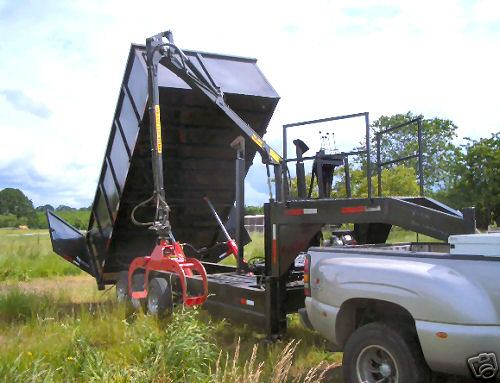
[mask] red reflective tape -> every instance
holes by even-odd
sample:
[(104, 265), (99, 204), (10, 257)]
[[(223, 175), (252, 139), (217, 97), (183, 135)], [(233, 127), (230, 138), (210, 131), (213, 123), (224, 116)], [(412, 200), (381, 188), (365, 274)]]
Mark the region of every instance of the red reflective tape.
[(285, 210), (285, 215), (292, 216), (296, 216), (305, 214), (304, 213), (304, 209), (289, 209)]
[(349, 214), (365, 212), (366, 210), (366, 206), (363, 206), (362, 205), (358, 206), (346, 207), (341, 208), (341, 213), (344, 214)]
[(285, 215), (292, 216), (306, 215), (313, 214), (317, 214), (317, 212), (318, 212), (316, 208), (304, 208), (302, 209), (289, 209), (285, 210)]
[(241, 304), (249, 306), (255, 306), (255, 301), (254, 301), (250, 299), (245, 298), (241, 298), (240, 301)]

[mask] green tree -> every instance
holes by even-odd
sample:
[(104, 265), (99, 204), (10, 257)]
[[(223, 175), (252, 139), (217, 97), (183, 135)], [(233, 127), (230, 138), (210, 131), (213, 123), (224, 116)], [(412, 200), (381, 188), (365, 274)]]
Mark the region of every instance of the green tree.
[(263, 206), (245, 206), (245, 215), (259, 215), (264, 214)]
[(68, 211), (73, 211), (78, 210), (74, 208), (66, 205), (60, 205), (55, 209), (57, 212)]
[(18, 226), (18, 218), (13, 214), (7, 214), (5, 215), (0, 215), (0, 227), (14, 227)]
[(52, 211), (56, 210), (55, 209), (52, 205), (48, 204), (44, 205), (43, 205), (36, 207), (35, 211), (40, 212), (38, 211), (45, 212), (47, 210)]
[[(298, 197), (298, 192), (297, 179), (298, 178), (294, 177), (290, 179), (290, 195), (293, 199)], [(310, 184), (312, 176), (311, 173), (307, 174), (306, 174), (305, 178), (306, 190), (306, 194), (309, 193)], [(313, 186), (312, 194), (312, 198), (318, 198), (319, 194), (319, 190), (317, 184), (317, 180), (315, 180), (315, 182)]]
[(13, 215), (17, 217), (17, 225), (22, 224), (27, 224), (32, 225), (35, 221), (35, 212), (32, 201), (28, 199), (28, 198), (21, 190), (13, 188), (6, 188), (0, 191), (0, 215)]
[[(419, 194), (419, 187), (416, 180), (416, 174), (414, 169), (403, 165), (399, 165), (392, 168), (383, 169), (382, 174), (382, 191), (384, 196), (414, 196)], [(365, 169), (351, 169), (350, 173), (351, 183), (351, 193), (352, 197), (361, 198), (366, 198), (368, 194), (367, 179)], [(343, 167), (334, 172), (334, 183), (332, 189), (332, 197), (337, 198), (343, 198), (347, 197)], [(294, 198), (298, 197), (296, 177), (291, 179), (290, 195)], [(376, 175), (372, 177), (372, 187), (377, 191), (378, 183), (378, 179)], [(316, 182), (313, 188), (312, 198), (317, 198), (319, 193)], [(309, 173), (306, 177), (306, 184), (308, 190), (311, 177)]]
[(500, 226), (500, 133), (495, 133), (489, 138), (483, 138), (477, 141), (466, 138), (466, 143), (463, 147), (458, 156), (454, 171), (455, 176), (453, 184), (449, 191), (443, 193), (443, 197), (447, 202), (456, 207), (473, 206), (476, 208), (476, 216), (478, 228), (485, 229), (494, 221)]
[[(415, 169), (404, 165), (400, 165), (392, 168), (382, 169), (382, 196), (414, 196), (419, 194), (419, 187), (417, 183)], [(364, 169), (356, 169), (350, 172), (351, 184), (351, 191), (352, 197), (361, 198), (366, 198), (368, 195), (367, 178)], [(345, 179), (341, 178), (334, 186), (333, 196), (337, 198), (346, 198), (346, 194)], [(378, 176), (372, 176), (372, 188), (376, 191), (378, 187)]]
[[(418, 116), (409, 111), (408, 113), (389, 116), (382, 116), (372, 123), (372, 128), (375, 133), (412, 120), (418, 117), (422, 117), (423, 155), (423, 168), (425, 188), (427, 192), (432, 192), (449, 187), (452, 182), (454, 164), (459, 150), (452, 142), (456, 135), (457, 126), (450, 120), (436, 118), (425, 119), (422, 115)], [(417, 127), (415, 123), (395, 131), (381, 135), (381, 161), (384, 162), (408, 156), (418, 152)], [(418, 174), (418, 159), (412, 159), (404, 164), (415, 168), (415, 174)], [(372, 162), (376, 163), (376, 135), (372, 137), (373, 149)]]
[(48, 224), (46, 215), (45, 211), (36, 211), (36, 222), (34, 226), (32, 227), (35, 227), (39, 229), (46, 229), (48, 228)]

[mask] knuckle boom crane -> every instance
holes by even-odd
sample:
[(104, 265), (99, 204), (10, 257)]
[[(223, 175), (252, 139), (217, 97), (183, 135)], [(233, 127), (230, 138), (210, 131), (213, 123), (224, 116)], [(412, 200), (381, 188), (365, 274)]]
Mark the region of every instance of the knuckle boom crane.
[[(152, 36), (146, 40), (146, 60), (148, 79), (148, 96), (149, 128), (151, 140), (152, 169), (154, 184), (153, 196), (138, 204), (132, 211), (131, 218), (136, 225), (147, 226), (157, 234), (157, 243), (150, 255), (135, 258), (130, 265), (128, 272), (128, 281), (129, 295), (134, 299), (145, 299), (148, 295), (149, 273), (154, 272), (174, 273), (180, 282), (182, 302), (187, 306), (200, 305), (206, 301), (208, 294), (207, 274), (203, 265), (197, 258), (186, 257), (181, 244), (175, 240), (169, 220), (170, 209), (166, 200), (165, 195), (163, 172), (163, 152), (162, 129), (160, 99), (158, 81), (158, 67), (160, 63), (169, 69), (194, 89), (198, 89), (207, 97), (239, 127), (256, 145), (263, 158), (265, 164), (280, 166), (283, 159), (235, 112), (225, 103), (223, 91), (193, 65), (183, 51), (174, 44), (172, 32), (168, 31)], [(235, 240), (231, 239), (216, 211), (208, 198), (204, 197), (227, 240), (227, 254), (234, 254), (242, 271), (246, 262), (238, 255), (238, 247)], [(153, 222), (139, 222), (135, 217), (136, 210), (152, 201), (155, 206), (155, 216)], [(186, 277), (191, 277), (196, 274), (200, 276), (203, 288), (201, 294), (194, 296), (188, 294)], [(143, 289), (139, 291), (132, 291), (133, 283), (133, 275), (139, 270), (144, 270)]]

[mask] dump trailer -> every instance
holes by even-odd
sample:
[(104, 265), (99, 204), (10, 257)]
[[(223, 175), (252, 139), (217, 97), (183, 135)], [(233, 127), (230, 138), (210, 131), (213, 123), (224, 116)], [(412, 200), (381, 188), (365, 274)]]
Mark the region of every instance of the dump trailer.
[[(157, 314), (170, 312), (173, 304), (202, 305), (210, 312), (244, 323), (256, 325), (271, 338), (279, 337), (286, 329), (286, 316), (304, 307), (303, 265), (296, 256), (321, 242), (321, 234), (326, 225), (355, 224), (351, 235), (358, 244), (385, 244), (391, 227), (395, 225), (443, 240), (452, 234), (474, 233), (475, 229), (473, 208), (457, 211), (427, 197), (384, 197), (379, 185), (378, 196), (373, 195), (371, 184), (371, 141), (368, 112), (289, 124), (283, 127), (284, 158), (262, 139), (280, 97), (252, 59), (180, 49), (174, 44), (171, 32), (165, 32), (146, 39), (146, 45), (132, 45), (129, 55), (93, 204), (88, 230), (84, 235), (51, 211), (47, 214), (54, 251), (95, 278), (99, 289), (116, 283), (119, 298)], [(287, 131), (288, 127), (340, 120), (360, 117), (366, 125), (366, 147), (356, 152), (331, 154), (322, 149), (312, 156), (306, 156), (307, 144), (295, 139), (297, 158), (288, 158), (286, 153)], [(244, 228), (244, 179), (257, 153), (267, 168), (267, 181), (270, 197), (265, 205), (264, 258), (245, 261), (243, 251), (250, 238)], [(368, 198), (350, 198), (349, 157), (365, 155), (368, 160), (367, 170)], [(333, 171), (344, 167), (347, 198), (331, 198)], [(312, 196), (313, 183), (306, 188), (304, 163), (307, 159), (312, 161), (313, 182), (319, 191), (319, 199)], [(298, 195), (291, 195), (288, 168), (295, 164), (299, 187)], [(421, 123), (412, 121), (418, 125), (419, 152), (411, 158), (418, 158), (422, 185)], [(226, 256), (236, 256), (236, 267), (219, 264)], [(382, 167), (408, 158), (383, 163), (378, 156), (376, 167), (379, 175)]]

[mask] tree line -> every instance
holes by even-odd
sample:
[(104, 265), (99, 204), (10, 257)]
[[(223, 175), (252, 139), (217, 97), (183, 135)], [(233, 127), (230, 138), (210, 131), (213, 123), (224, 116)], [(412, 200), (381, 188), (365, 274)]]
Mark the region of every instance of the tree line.
[[(450, 120), (435, 118), (429, 118), (409, 112), (390, 116), (382, 116), (371, 125), (374, 133), (382, 131), (394, 126), (399, 125), (419, 117), (422, 122), (423, 165), (424, 191), (426, 195), (457, 209), (472, 206), (476, 209), (477, 228), (487, 229), (490, 224), (500, 225), (500, 132), (494, 133), (487, 137), (476, 140), (465, 137), (462, 144), (456, 144), (457, 126)], [(411, 155), (418, 150), (418, 142), (416, 138), (416, 124), (412, 124), (386, 135), (381, 135), (381, 162)], [(418, 163), (416, 159), (412, 159), (401, 165), (388, 166), (387, 171), (395, 171), (402, 166), (411, 168), (413, 172), (408, 177), (417, 180), (411, 176), (418, 174)], [(384, 178), (382, 184), (384, 190)]]
[(60, 205), (55, 208), (50, 204), (39, 206), (35, 208), (32, 202), (20, 189), (14, 188), (6, 188), (0, 191), (0, 227), (12, 227), (27, 226), (34, 229), (47, 229), (48, 225), (45, 210), (56, 211), (59, 216), (77, 228), (82, 230), (87, 229), (90, 213), (90, 208), (75, 208), (65, 205)]

